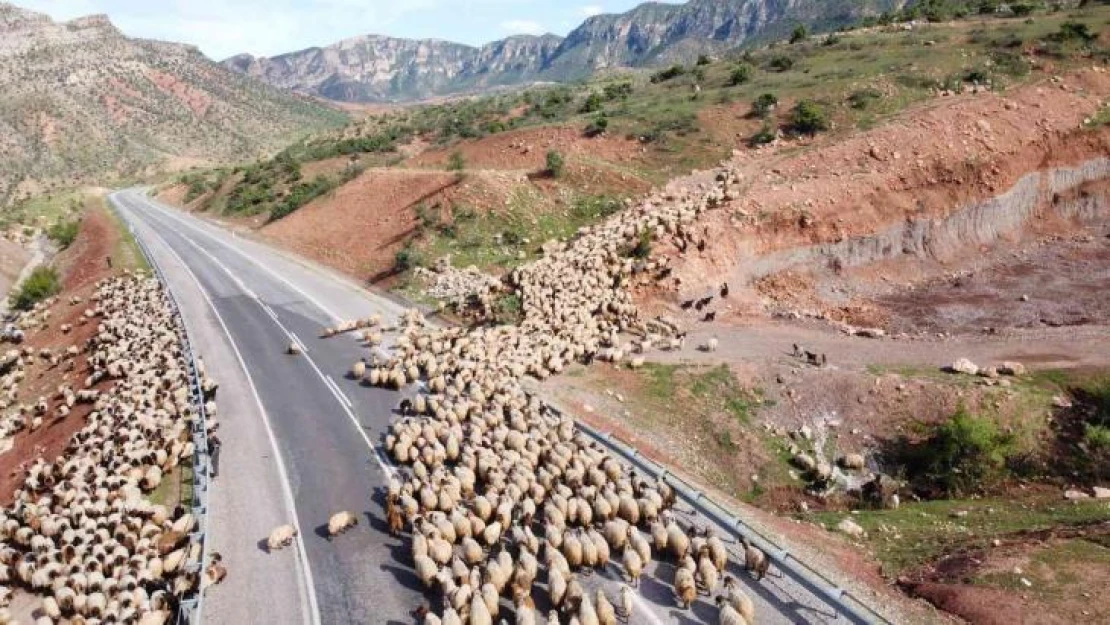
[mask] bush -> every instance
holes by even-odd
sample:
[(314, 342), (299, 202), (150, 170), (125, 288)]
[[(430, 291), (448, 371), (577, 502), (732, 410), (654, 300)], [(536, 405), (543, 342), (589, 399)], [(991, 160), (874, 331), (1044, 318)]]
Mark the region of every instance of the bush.
[(774, 127), (769, 124), (765, 124), (759, 131), (750, 137), (748, 141), (749, 145), (753, 147), (768, 144), (774, 141), (777, 137), (777, 133)]
[(764, 93), (757, 97), (752, 104), (752, 114), (758, 117), (765, 118), (774, 110), (778, 103), (778, 98), (772, 93)]
[(786, 55), (775, 55), (769, 62), (769, 66), (772, 70), (780, 72), (788, 71), (794, 67), (794, 59)]
[(708, 55), (704, 54), (700, 54), (696, 61), (696, 65), (701, 66), (705, 66), (711, 64), (711, 60)]
[(60, 288), (59, 276), (53, 267), (45, 266), (39, 266), (33, 270), (11, 299), (12, 307), (18, 310), (29, 310), (37, 303), (59, 292)]
[(729, 84), (735, 86), (746, 83), (750, 80), (754, 72), (754, 68), (748, 64), (740, 64), (732, 69), (730, 75)]
[(562, 154), (555, 150), (549, 150), (546, 155), (546, 167), (548, 174), (555, 178), (561, 177), (565, 169), (565, 160)]
[(402, 272), (423, 265), (423, 258), (420, 252), (414, 248), (410, 242), (395, 254), (395, 262), (394, 267), (397, 272)]
[(936, 490), (947, 496), (960, 496), (989, 488), (1007, 475), (1007, 462), (1012, 454), (1013, 440), (1011, 436), (1001, 433), (996, 423), (989, 419), (972, 415), (961, 406), (946, 422), (937, 426), (929, 438), (912, 448), (912, 453), (905, 457), (907, 476), (919, 490), (928, 491)]
[(652, 231), (648, 229), (644, 229), (639, 236), (636, 244), (629, 252), (629, 256), (639, 259), (645, 259), (649, 257), (651, 252), (652, 235)]
[(603, 113), (599, 114), (585, 127), (584, 132), (585, 136), (592, 138), (602, 134), (608, 129), (608, 117)]
[(680, 76), (686, 73), (686, 69), (679, 63), (668, 68), (655, 73), (651, 75), (650, 80), (653, 83), (659, 83), (667, 81)]
[(805, 25), (800, 24), (795, 27), (790, 37), (790, 43), (793, 44), (806, 40), (809, 36), (809, 32)]
[(47, 236), (52, 240), (57, 243), (60, 249), (66, 249), (73, 243), (78, 233), (80, 226), (80, 222), (76, 220), (72, 221), (56, 223), (47, 230)]
[(860, 110), (866, 109), (871, 103), (882, 98), (882, 92), (873, 88), (864, 88), (851, 93), (848, 98), (848, 103), (852, 108)]
[(466, 165), (464, 157), (461, 151), (456, 150), (449, 155), (448, 165), (448, 169), (452, 171), (461, 172), (465, 169)]
[(791, 112), (790, 119), (791, 129), (795, 132), (805, 134), (815, 134), (816, 132), (828, 130), (830, 125), (826, 111), (821, 105), (811, 100), (801, 100)]
[(1097, 38), (1097, 34), (1092, 33), (1087, 24), (1076, 22), (1065, 22), (1060, 27), (1059, 31), (1049, 36), (1050, 39), (1058, 42), (1073, 41), (1078, 41), (1084, 43), (1090, 43)]
[(603, 100), (601, 94), (593, 91), (586, 99), (580, 111), (583, 113), (593, 113), (601, 110), (603, 106)]
[(604, 96), (607, 101), (622, 100), (626, 99), (633, 93), (633, 86), (631, 82), (623, 82), (619, 83), (606, 85), (603, 90)]
[(1034, 5), (1025, 3), (1017, 3), (1009, 5), (1013, 14), (1018, 17), (1025, 17), (1031, 14), (1034, 10)]

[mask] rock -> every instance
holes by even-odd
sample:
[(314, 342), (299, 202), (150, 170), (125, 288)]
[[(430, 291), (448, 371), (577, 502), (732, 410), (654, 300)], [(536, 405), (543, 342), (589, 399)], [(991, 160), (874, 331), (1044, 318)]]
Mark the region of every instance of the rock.
[(1022, 363), (1014, 361), (1006, 361), (997, 366), (997, 372), (1003, 375), (1016, 376), (1024, 375), (1026, 370)]
[(793, 456), (792, 460), (796, 466), (805, 471), (809, 472), (814, 471), (817, 467), (817, 462), (811, 455), (804, 453), (800, 453)]
[(836, 525), (835, 529), (840, 532), (854, 538), (861, 538), (865, 536), (865, 532), (864, 529), (850, 518), (845, 518)]
[(1082, 491), (1075, 489), (1067, 489), (1064, 493), (1064, 498), (1067, 500), (1074, 501), (1088, 499), (1090, 498), (1090, 495)]
[(859, 470), (864, 469), (866, 462), (863, 454), (853, 453), (841, 456), (838, 461), (841, 467), (846, 469)]
[(949, 514), (953, 518), (962, 518), (968, 515), (968, 510), (954, 510)]
[(804, 425), (797, 431), (799, 436), (805, 440), (812, 440), (813, 436), (812, 428), (808, 425)]
[(1072, 403), (1070, 399), (1064, 396), (1057, 395), (1053, 397), (1052, 402), (1052, 406), (1059, 408), (1068, 408), (1072, 407)]
[(1032, 585), (1031, 581), (1024, 577), (1023, 577), (1019, 579), (1023, 585), (1027, 587), (1031, 587)]
[(977, 375), (979, 371), (979, 367), (966, 358), (960, 358), (947, 367), (950, 372), (961, 373), (969, 375)]
[(1095, 499), (1110, 499), (1110, 488), (1096, 486), (1093, 489), (1093, 494)]
[(857, 328), (854, 332), (855, 336), (867, 338), (880, 338), (885, 337), (886, 334), (884, 330), (879, 328)]

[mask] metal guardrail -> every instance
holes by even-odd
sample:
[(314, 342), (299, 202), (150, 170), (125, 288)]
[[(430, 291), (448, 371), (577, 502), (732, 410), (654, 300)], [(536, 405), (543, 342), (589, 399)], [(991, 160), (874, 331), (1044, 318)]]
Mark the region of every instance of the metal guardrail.
[(143, 241), (137, 236), (133, 225), (127, 220), (130, 233), (163, 288), (174, 316), (190, 383), (190, 398), (197, 410), (198, 418), (193, 424), (192, 433), (194, 446), (191, 512), (197, 520), (197, 529), (190, 535), (190, 544), (201, 544), (201, 560), (190, 572), (197, 574), (197, 587), (180, 601), (176, 621), (179, 625), (195, 625), (202, 621), (204, 593), (200, 590), (203, 568), (209, 556), (209, 547), (207, 539), (208, 519), (208, 501), (211, 461), (208, 448), (207, 417), (204, 394), (201, 385), (199, 371), (179, 306), (159, 266)]
[[(602, 432), (575, 419), (575, 425), (592, 438), (619, 455), (626, 461), (657, 480), (664, 480), (675, 489), (678, 496), (707, 518), (762, 550), (774, 565), (795, 581), (821, 599), (852, 623), (865, 624), (887, 624), (892, 623), (852, 593), (799, 559), (787, 549), (757, 531), (667, 468), (648, 458), (634, 447), (626, 443), (613, 434)], [(564, 413), (545, 401), (549, 410), (559, 415)]]

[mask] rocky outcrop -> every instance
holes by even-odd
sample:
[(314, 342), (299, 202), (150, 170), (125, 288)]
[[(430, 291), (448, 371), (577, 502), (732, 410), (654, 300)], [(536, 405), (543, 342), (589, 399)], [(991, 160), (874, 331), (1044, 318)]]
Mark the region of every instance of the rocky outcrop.
[(343, 121), (341, 114), (244, 77), (208, 60), (194, 46), (126, 38), (103, 14), (54, 23), (48, 16), (0, 3), (0, 207), (39, 192), (93, 182), (109, 177), (147, 173), (172, 161), (177, 165), (242, 160), (280, 147), (292, 136)]
[(692, 61), (697, 55), (726, 49), (751, 41), (784, 36), (800, 22), (816, 29), (830, 29), (907, 4), (905, 0), (692, 0), (686, 4), (645, 3), (625, 13), (590, 17), (564, 39), (553, 35), (512, 37), (477, 48), (439, 40), (406, 40), (372, 35), (349, 39), (324, 48), (312, 48), (269, 58), (240, 55), (224, 60), (226, 66), (276, 85), (342, 101), (377, 101), (406, 100), (537, 80), (556, 81), (581, 78), (599, 69)]

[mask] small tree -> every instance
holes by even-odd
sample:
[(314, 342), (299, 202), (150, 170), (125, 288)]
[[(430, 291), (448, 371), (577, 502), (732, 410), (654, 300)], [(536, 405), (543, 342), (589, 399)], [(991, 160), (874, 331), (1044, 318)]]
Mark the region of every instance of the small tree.
[(592, 92), (586, 99), (582, 107), (581, 112), (586, 113), (593, 113), (601, 110), (603, 105), (603, 99), (600, 93)]
[(551, 150), (547, 152), (546, 159), (546, 165), (547, 171), (553, 178), (557, 178), (561, 177), (565, 169), (565, 161), (563, 155), (559, 152), (555, 150)]
[(827, 114), (822, 106), (811, 100), (802, 100), (792, 109), (790, 119), (791, 127), (795, 132), (807, 134), (815, 134), (816, 132), (828, 130), (830, 126)]
[(775, 128), (769, 124), (764, 124), (764, 126), (748, 140), (750, 146), (754, 147), (771, 143), (776, 139), (777, 135)]
[(808, 39), (809, 33), (805, 25), (799, 24), (794, 29), (790, 38), (790, 43), (794, 44)]
[(599, 113), (586, 127), (584, 131), (585, 136), (592, 138), (602, 134), (608, 129), (608, 117), (603, 113)]
[(751, 79), (754, 69), (751, 65), (744, 63), (733, 68), (730, 74), (730, 85), (735, 86), (748, 82)]
[(789, 56), (780, 54), (775, 56), (770, 60), (769, 64), (772, 69), (779, 72), (783, 72), (788, 71), (794, 67), (794, 60)]
[(710, 58), (706, 54), (702, 54), (697, 57), (696, 65), (701, 66), (709, 65), (711, 62)]
[(451, 171), (462, 172), (465, 168), (466, 165), (464, 157), (461, 151), (456, 150), (449, 155), (448, 167)]
[(764, 93), (757, 97), (752, 104), (752, 112), (756, 117), (766, 118), (774, 109), (778, 103), (778, 98), (772, 93)]

